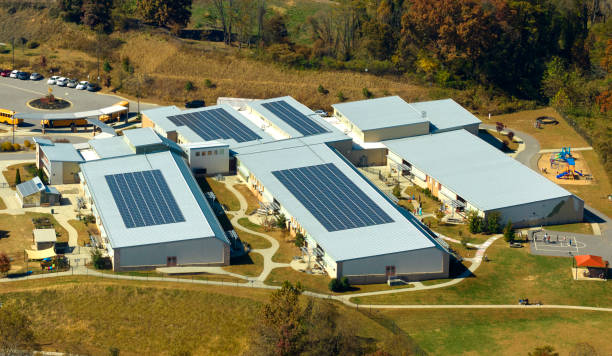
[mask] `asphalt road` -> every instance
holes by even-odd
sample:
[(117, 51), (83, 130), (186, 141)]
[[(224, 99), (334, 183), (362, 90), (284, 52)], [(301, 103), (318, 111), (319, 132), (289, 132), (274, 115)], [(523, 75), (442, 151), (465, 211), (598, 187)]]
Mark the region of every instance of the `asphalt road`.
[[(83, 90), (77, 90), (72, 88), (52, 86), (46, 85), (48, 77), (40, 81), (20, 80), (12, 78), (0, 77), (0, 107), (22, 113), (41, 112), (53, 113), (66, 112), (78, 112), (98, 109), (110, 106), (123, 99), (114, 95), (94, 93)], [(50, 86), (53, 90), (53, 94), (57, 97), (70, 101), (72, 106), (62, 110), (39, 110), (30, 108), (25, 104), (30, 100), (39, 98), (47, 94)], [(140, 106), (141, 110), (149, 109), (157, 105), (140, 102)], [(135, 111), (137, 107), (136, 101), (130, 101), (130, 110)], [(38, 126), (40, 122), (29, 122), (29, 124)]]

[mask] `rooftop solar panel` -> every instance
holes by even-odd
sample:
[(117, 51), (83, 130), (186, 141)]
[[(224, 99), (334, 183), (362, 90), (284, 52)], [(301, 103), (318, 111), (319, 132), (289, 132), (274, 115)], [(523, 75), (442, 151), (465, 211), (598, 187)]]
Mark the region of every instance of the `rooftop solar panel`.
[(284, 101), (281, 100), (260, 104), (265, 108), (303, 135), (306, 136), (329, 132), (329, 131)]
[(127, 228), (131, 228), (167, 224), (180, 222), (184, 222), (185, 219), (176, 202), (169, 188), (167, 183), (160, 170), (149, 170), (126, 173), (107, 175), (105, 177), (118, 209)]
[(277, 171), (271, 173), (290, 191), (327, 230), (331, 232), (393, 222), (394, 220), (388, 215), (357, 186), (332, 163)]
[(223, 108), (214, 109), (178, 115), (167, 117), (171, 122), (177, 126), (187, 126), (203, 139), (207, 141), (219, 139), (233, 139), (237, 142), (245, 142), (257, 140), (262, 138), (233, 116)]

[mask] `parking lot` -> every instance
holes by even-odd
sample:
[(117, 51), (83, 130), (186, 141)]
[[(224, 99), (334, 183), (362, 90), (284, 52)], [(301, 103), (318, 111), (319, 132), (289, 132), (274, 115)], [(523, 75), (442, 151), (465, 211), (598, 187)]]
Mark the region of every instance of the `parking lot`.
[[(545, 230), (534, 232), (532, 236), (536, 239), (530, 238), (530, 250), (532, 254), (548, 256), (570, 257), (570, 252), (572, 256), (590, 254), (600, 256), (605, 260), (612, 260), (612, 245), (606, 236), (588, 235), (579, 234), (556, 231), (548, 231)], [(550, 237), (550, 243), (548, 240), (545, 236)]]
[[(77, 90), (73, 88), (53, 86), (47, 85), (47, 78), (38, 81), (22, 80), (5, 77), (0, 77), (0, 107), (22, 113), (27, 112), (47, 112), (51, 113), (68, 112), (75, 112), (93, 110), (109, 106), (114, 104), (123, 99), (117, 96), (90, 92), (83, 90)], [(53, 95), (71, 102), (72, 106), (62, 110), (51, 110), (49, 111), (32, 109), (25, 104), (29, 101), (47, 95), (49, 86), (53, 89)], [(140, 107), (143, 110), (154, 107), (155, 105), (141, 102)], [(134, 101), (130, 101), (130, 111), (135, 112), (138, 104)], [(26, 122), (25, 127), (32, 126), (39, 127), (39, 122), (34, 121), (30, 122)]]

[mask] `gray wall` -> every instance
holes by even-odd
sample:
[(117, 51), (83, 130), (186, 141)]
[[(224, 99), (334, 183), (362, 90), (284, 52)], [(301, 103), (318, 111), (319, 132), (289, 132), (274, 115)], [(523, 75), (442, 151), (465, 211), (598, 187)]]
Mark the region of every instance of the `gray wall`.
[(119, 268), (132, 267), (155, 267), (166, 266), (168, 256), (177, 256), (177, 265), (215, 264), (220, 265), (229, 264), (229, 260), (225, 262), (225, 246), (227, 245), (217, 238), (212, 237), (210, 238), (205, 238), (172, 242), (115, 249), (115, 254), (119, 256)]
[(424, 249), (371, 257), (347, 261), (339, 262), (339, 276), (347, 276), (352, 283), (378, 283), (386, 281), (386, 266), (395, 266), (396, 275), (402, 277), (406, 280), (417, 280), (439, 278), (448, 278), (449, 258), (447, 253), (436, 247), (433, 247)]
[[(574, 223), (583, 221), (584, 213), (584, 201), (572, 195), (565, 197), (536, 202), (494, 210), (501, 213), (503, 225), (510, 219), (515, 227), (524, 227), (544, 225), (550, 225)], [(492, 211), (485, 211), (485, 216)]]
[(67, 184), (75, 183), (79, 183), (78, 174), (80, 170), (79, 164), (75, 162), (63, 162), (62, 173), (62, 183)]
[(364, 142), (378, 142), (384, 140), (424, 135), (429, 133), (429, 121), (424, 122), (404, 125), (403, 126), (389, 127), (371, 130), (364, 131)]

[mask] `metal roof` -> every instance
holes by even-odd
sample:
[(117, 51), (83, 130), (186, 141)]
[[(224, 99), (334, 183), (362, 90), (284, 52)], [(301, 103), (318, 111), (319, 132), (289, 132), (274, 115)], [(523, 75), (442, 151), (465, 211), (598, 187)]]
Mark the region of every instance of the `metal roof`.
[(480, 120), (452, 99), (447, 99), (412, 103), (408, 103), (398, 96), (390, 96), (381, 98), (371, 99), (331, 105), (348, 120), (363, 131), (428, 122), (430, 123), (430, 131), (435, 132), (461, 128), (468, 125), (479, 124)]
[[(301, 225), (335, 261), (340, 261), (428, 248), (437, 246), (418, 228), (403, 215), (398, 209), (351, 166), (333, 150), (325, 144), (286, 146), (286, 142), (281, 141), (259, 146), (258, 150), (237, 148), (239, 162), (255, 175), (265, 188)], [(332, 162), (352, 182), (379, 207), (394, 220), (394, 222), (351, 229), (329, 232), (293, 194), (274, 176), (273, 171), (323, 164)]]
[(448, 99), (412, 103), (408, 104), (415, 109), (419, 113), (425, 112), (426, 119), (430, 121), (430, 130), (434, 133), (439, 131), (443, 131), (462, 128), (462, 127), (470, 125), (477, 125), (481, 123), (481, 120), (450, 98)]
[(115, 137), (95, 139), (88, 141), (89, 145), (96, 153), (101, 159), (108, 158), (117, 157), (135, 154), (134, 150), (126, 143), (124, 137), (119, 136), (115, 136)]
[(82, 162), (85, 160), (83, 158), (73, 145), (69, 143), (52, 143), (51, 145), (45, 144), (40, 144), (41, 149), (49, 161), (68, 162)]
[(56, 242), (57, 240), (55, 229), (51, 228), (49, 229), (35, 229), (33, 230), (34, 240), (36, 243), (47, 242)]
[(330, 133), (339, 132), (336, 128), (324, 120), (317, 114), (309, 108), (296, 100), (290, 96), (283, 96), (285, 97), (280, 97), (254, 101), (246, 104), (248, 107), (263, 117), (288, 135), (292, 138), (299, 137), (303, 137), (304, 135), (281, 118), (266, 108), (263, 104), (280, 101), (283, 101), (296, 110), (314, 121), (319, 126), (328, 131), (317, 135), (327, 135)]
[(16, 188), (19, 192), (22, 197), (26, 197), (39, 192), (45, 190), (45, 186), (42, 182), (39, 177), (35, 177), (30, 180), (17, 185)]
[(396, 154), (446, 187), (479, 209), (485, 211), (563, 197), (571, 195), (569, 192), (465, 130), (456, 130), (430, 135), (383, 141), (390, 151)]
[(347, 119), (361, 130), (363, 131), (422, 123), (430, 121), (423, 117), (407, 103), (398, 96), (385, 97), (338, 104), (333, 104), (332, 107), (341, 113)]
[(158, 135), (154, 132), (152, 128), (140, 128), (136, 129), (124, 130), (123, 133), (124, 136), (133, 147), (140, 147), (145, 146), (162, 144), (162, 141)]
[(38, 120), (55, 120), (76, 119), (80, 119), (84, 118), (100, 116), (106, 114), (110, 114), (126, 110), (126, 108), (122, 106), (116, 105), (95, 110), (79, 112), (48, 113), (16, 113), (15, 117), (23, 119)]
[[(229, 244), (229, 242), (215, 215), (192, 175), (189, 168), (181, 157), (168, 151), (149, 154), (135, 155), (91, 161), (81, 164), (81, 171), (94, 201), (96, 209), (99, 213), (112, 247), (117, 248), (213, 237), (217, 238)], [(141, 171), (155, 169), (160, 170), (165, 179), (185, 218), (184, 222), (133, 228), (128, 229), (125, 225), (105, 177), (107, 175)]]

